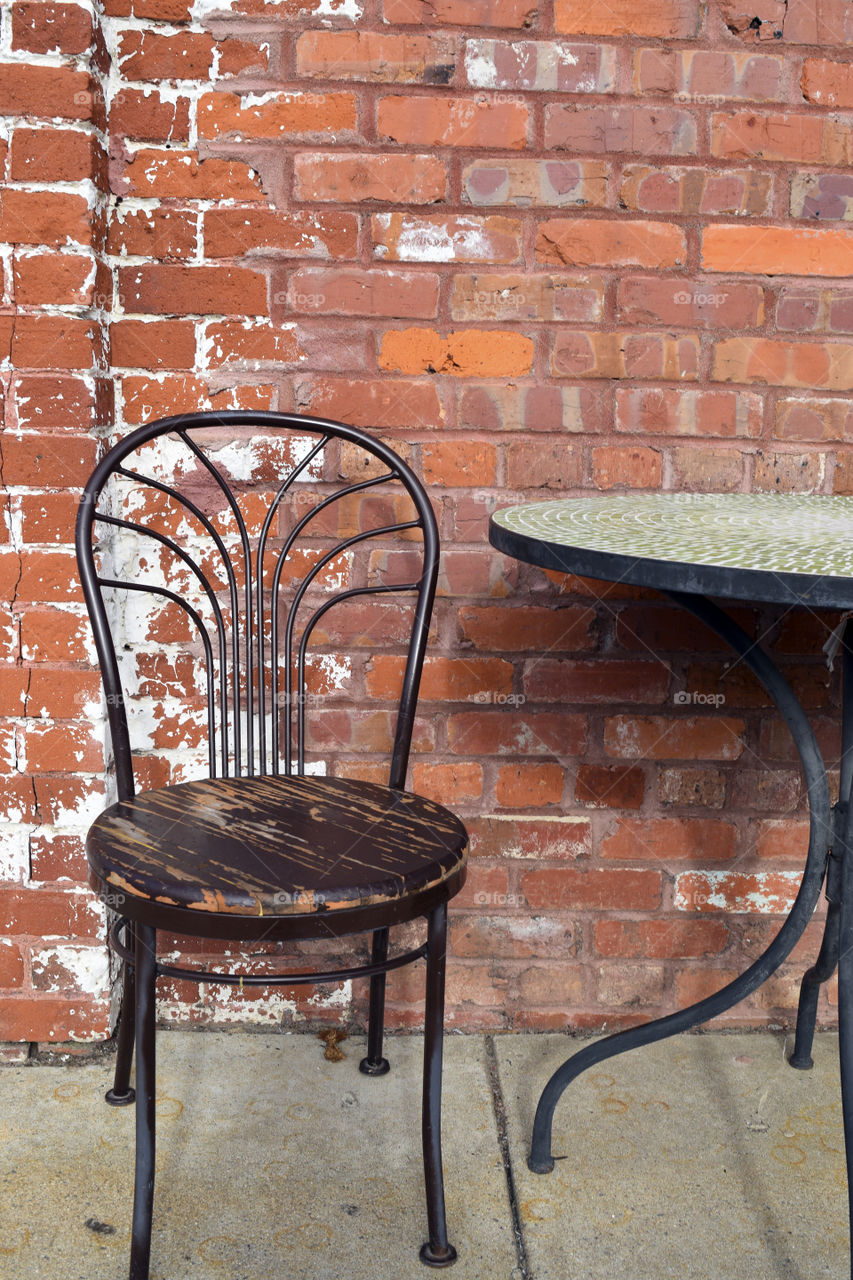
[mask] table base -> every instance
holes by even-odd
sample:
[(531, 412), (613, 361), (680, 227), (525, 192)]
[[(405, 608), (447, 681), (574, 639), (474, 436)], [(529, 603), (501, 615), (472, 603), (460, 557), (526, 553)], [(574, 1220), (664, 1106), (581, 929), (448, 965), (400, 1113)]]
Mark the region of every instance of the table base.
[(691, 1029), (723, 1013), (760, 987), (789, 955), (811, 919), (824, 884), (829, 905), (821, 950), (816, 964), (803, 976), (794, 1049), (789, 1060), (792, 1066), (803, 1069), (810, 1067), (819, 988), (839, 968), (839, 1031), (842, 1103), (848, 1175), (850, 1220), (853, 1224), (853, 1009), (849, 1003), (853, 993), (853, 856), (845, 857), (853, 842), (853, 821), (849, 802), (853, 780), (853, 623), (846, 624), (843, 641), (842, 756), (838, 804), (831, 807), (827, 772), (809, 719), (771, 658), (718, 606), (706, 598), (671, 590), (666, 594), (714, 630), (750, 668), (767, 691), (792, 733), (806, 780), (809, 806), (810, 838), (803, 878), (791, 912), (768, 948), (744, 973), (713, 995), (681, 1011), (611, 1035), (577, 1052), (555, 1071), (542, 1092), (536, 1111), (528, 1166), (534, 1172), (544, 1174), (553, 1170), (552, 1127), (554, 1108), (568, 1085), (588, 1068), (624, 1052)]

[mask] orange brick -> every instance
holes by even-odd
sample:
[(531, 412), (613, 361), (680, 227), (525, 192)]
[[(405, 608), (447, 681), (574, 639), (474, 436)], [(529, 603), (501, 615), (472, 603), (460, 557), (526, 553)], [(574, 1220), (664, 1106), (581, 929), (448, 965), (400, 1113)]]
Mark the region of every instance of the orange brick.
[(681, 264), (685, 261), (686, 247), (684, 232), (672, 224), (635, 220), (575, 219), (552, 219), (540, 224), (536, 242), (536, 256), (541, 262), (574, 266), (648, 266), (658, 268), (670, 268)]
[(132, 158), (124, 165), (116, 179), (123, 195), (150, 198), (258, 200), (264, 197), (259, 177), (247, 163), (215, 157), (200, 158), (195, 151), (181, 152), (144, 148), (133, 153)]
[(848, 164), (853, 153), (849, 131), (840, 121), (815, 116), (776, 113), (764, 115), (745, 110), (731, 113), (716, 113), (712, 116), (711, 153), (718, 158), (781, 161), (802, 161), (807, 163)]
[(607, 754), (615, 758), (638, 759), (738, 760), (744, 751), (744, 722), (738, 718), (716, 716), (702, 717), (668, 718), (661, 716), (639, 716), (619, 715), (605, 720), (604, 746)]
[(215, 314), (258, 315), (267, 313), (267, 287), (265, 275), (248, 269), (219, 266), (193, 266), (149, 264), (139, 267), (122, 268), (119, 273), (119, 291), (125, 311), (159, 314)]
[(297, 200), (347, 203), (380, 202), (384, 204), (424, 204), (442, 201), (446, 198), (448, 179), (445, 164), (434, 155), (405, 154), (325, 153), (308, 152), (296, 155), (294, 162), (294, 195)]
[(556, 334), (551, 363), (552, 372), (557, 376), (579, 378), (694, 380), (698, 377), (699, 343), (696, 337), (675, 337), (665, 333), (596, 331), (586, 332), (566, 329)]
[(760, 338), (730, 338), (717, 343), (714, 350), (712, 377), (716, 380), (784, 386), (818, 388), (828, 391), (847, 391), (853, 387), (853, 344), (838, 342), (831, 343), (797, 342)]
[(659, 487), (662, 475), (662, 456), (659, 451), (645, 447), (632, 448), (605, 446), (592, 449), (593, 476), (596, 487), (604, 489), (619, 488), (644, 488)]
[(145, 31), (132, 30), (119, 33), (117, 44), (117, 55), (122, 77), (133, 81), (189, 79), (208, 80), (212, 63), (214, 40), (210, 34), (184, 31), (177, 35), (163, 35), (149, 29)]
[(356, 97), (350, 93), (271, 93), (264, 96), (264, 101), (247, 103), (237, 94), (218, 92), (201, 97), (198, 106), (199, 137), (204, 139), (231, 138), (236, 141), (255, 140), (279, 140), (323, 136), (342, 141), (356, 136), (357, 118)]
[(405, 374), (430, 373), (446, 373), (456, 377), (489, 376), (503, 375), (508, 377), (528, 374), (532, 367), (534, 348), (532, 340), (520, 334), (496, 331), (462, 330), (443, 337), (434, 330), (411, 328), (404, 330), (391, 330), (384, 333), (378, 359), (380, 368)]
[(720, 272), (744, 272), (763, 275), (848, 276), (853, 268), (853, 232), (839, 229), (815, 229), (796, 227), (753, 227), (738, 225), (706, 227), (702, 239), (702, 263), (705, 270)]
[(847, 109), (853, 108), (853, 66), (849, 63), (833, 61), (829, 59), (806, 58), (803, 65), (801, 84), (803, 95), (807, 101), (817, 105)]
[(700, 7), (697, 0), (662, 0), (654, 5), (649, 5), (640, 0), (621, 0), (617, 6), (604, 0), (585, 0), (584, 4), (573, 0), (555, 0), (555, 28), (558, 34), (585, 34), (615, 36), (675, 38), (689, 38), (698, 34), (700, 19)]
[(500, 766), (498, 773), (495, 791), (497, 802), (501, 807), (513, 809), (524, 808), (540, 808), (547, 805), (557, 805), (561, 803), (566, 771), (558, 764), (537, 763)]
[(456, 25), (467, 27), (491, 26), (522, 29), (530, 25), (537, 13), (536, 0), (383, 0), (383, 15), (386, 22), (403, 25), (426, 25), (432, 27), (446, 25)]
[(529, 125), (529, 109), (522, 101), (506, 102), (488, 98), (438, 97), (425, 97), (414, 95), (381, 97), (377, 109), (377, 126), (380, 137), (404, 145), (435, 147), (484, 147), (520, 150), (527, 144)]
[(601, 841), (600, 856), (607, 859), (657, 861), (666, 863), (672, 860), (687, 859), (713, 862), (730, 860), (735, 856), (737, 831), (735, 826), (720, 819), (646, 819), (620, 818), (614, 832)]
[(530, 907), (536, 910), (653, 910), (660, 905), (662, 886), (661, 873), (655, 870), (627, 870), (611, 868), (582, 870), (573, 866), (532, 870), (522, 876), (521, 889)]

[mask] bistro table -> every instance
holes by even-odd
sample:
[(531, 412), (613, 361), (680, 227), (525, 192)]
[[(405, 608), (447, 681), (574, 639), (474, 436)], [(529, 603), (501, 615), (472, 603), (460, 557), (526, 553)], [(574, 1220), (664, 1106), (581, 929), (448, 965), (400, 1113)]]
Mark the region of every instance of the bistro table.
[[(791, 1066), (810, 1068), (819, 989), (838, 967), (840, 1070), (851, 1223), (853, 1219), (853, 866), (850, 804), (853, 779), (853, 624), (848, 611), (853, 611), (853, 498), (786, 494), (668, 494), (604, 495), (527, 503), (497, 512), (490, 521), (490, 543), (509, 556), (547, 569), (662, 591), (714, 630), (760, 680), (790, 729), (806, 778), (811, 833), (803, 876), (793, 907), (769, 947), (741, 975), (713, 995), (681, 1011), (604, 1038), (574, 1054), (555, 1071), (539, 1097), (528, 1167), (539, 1174), (552, 1171), (551, 1134), (554, 1108), (569, 1083), (589, 1067), (635, 1047), (654, 1042), (696, 1026), (724, 1012), (760, 987), (788, 956), (810, 920), (825, 884), (828, 909), (819, 959), (803, 977)], [(807, 716), (772, 660), (710, 596), (723, 600), (840, 610), (842, 615), (827, 652), (839, 651), (842, 666), (840, 799), (832, 806), (826, 768)]]

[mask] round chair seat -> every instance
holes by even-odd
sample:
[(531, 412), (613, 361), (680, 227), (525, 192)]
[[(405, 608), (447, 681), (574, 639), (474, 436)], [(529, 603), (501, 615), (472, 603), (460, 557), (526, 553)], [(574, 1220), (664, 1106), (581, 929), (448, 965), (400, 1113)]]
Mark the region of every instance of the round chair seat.
[(463, 825), (442, 806), (423, 797), (361, 781), (309, 776), (202, 779), (143, 793), (107, 808), (89, 830), (87, 849), (93, 880), (109, 902), (112, 891), (122, 911), (133, 915), (133, 899), (194, 912), (259, 917), (281, 917), (375, 906), (415, 895), (447, 881), (464, 866), (468, 839)]

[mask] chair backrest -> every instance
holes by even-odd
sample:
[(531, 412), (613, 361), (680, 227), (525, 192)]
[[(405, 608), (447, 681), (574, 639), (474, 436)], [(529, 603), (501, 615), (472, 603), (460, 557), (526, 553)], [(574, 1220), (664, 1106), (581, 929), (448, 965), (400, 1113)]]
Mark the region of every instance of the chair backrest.
[[(438, 534), (433, 510), (418, 478), (393, 450), (359, 430), (332, 421), (290, 414), (236, 411), (175, 416), (138, 428), (109, 450), (94, 471), (81, 500), (77, 524), (77, 559), (103, 676), (119, 799), (134, 794), (132, 700), (139, 687), (159, 694), (170, 678), (189, 695), (186, 723), (207, 739), (207, 768), (211, 777), (306, 771), (306, 713), (323, 705), (318, 689), (344, 667), (336, 654), (350, 651), (354, 628), (370, 645), (364, 605), (377, 612), (384, 661), (399, 679), (388, 784), (403, 787), (438, 568)], [(370, 647), (359, 649), (367, 666)]]

